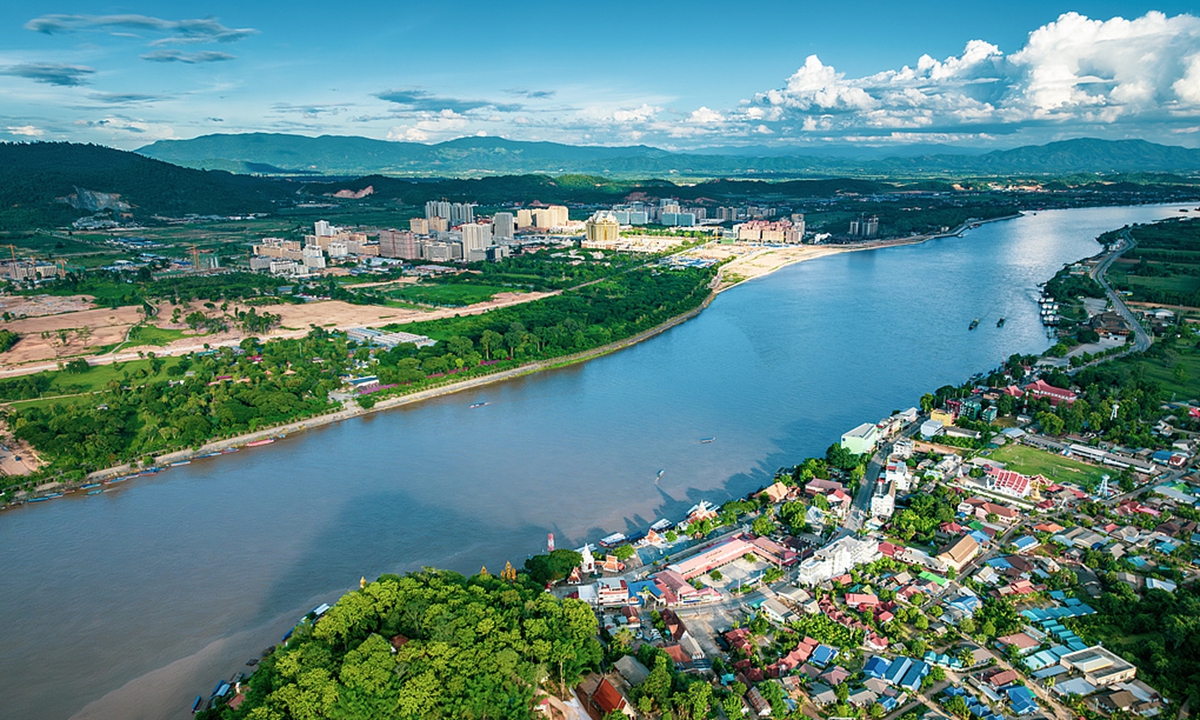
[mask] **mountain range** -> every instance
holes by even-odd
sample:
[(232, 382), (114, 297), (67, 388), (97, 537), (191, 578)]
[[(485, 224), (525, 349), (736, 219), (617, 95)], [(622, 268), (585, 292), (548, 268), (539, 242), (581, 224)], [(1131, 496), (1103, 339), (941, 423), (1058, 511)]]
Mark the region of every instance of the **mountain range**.
[(136, 151), (144, 156), (191, 168), (271, 175), (361, 176), (371, 174), (416, 177), (477, 177), (489, 175), (587, 173), (611, 178), (680, 177), (756, 177), (763, 178), (848, 176), (871, 177), (1006, 176), (1093, 173), (1200, 173), (1200, 150), (1136, 140), (1112, 141), (1084, 138), (975, 154), (951, 147), (949, 152), (884, 157), (780, 154), (779, 149), (750, 148), (742, 155), (729, 148), (712, 148), (690, 153), (677, 153), (642, 145), (615, 147), (566, 145), (548, 142), (524, 142), (492, 137), (466, 137), (432, 145), (345, 136), (310, 137), (290, 134), (250, 133), (208, 135), (186, 140), (160, 140)]

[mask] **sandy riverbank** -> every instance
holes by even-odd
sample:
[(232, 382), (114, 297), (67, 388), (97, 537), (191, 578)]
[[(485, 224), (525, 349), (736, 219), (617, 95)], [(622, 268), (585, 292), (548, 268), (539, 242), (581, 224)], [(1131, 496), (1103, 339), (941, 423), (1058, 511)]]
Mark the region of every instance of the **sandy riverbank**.
[(957, 236), (974, 225), (1012, 219), (1020, 217), (1020, 213), (1012, 215), (984, 220), (970, 220), (946, 233), (910, 236), (901, 238), (836, 245), (802, 245), (778, 247), (765, 247), (738, 244), (724, 245), (713, 243), (688, 251), (686, 255), (722, 261), (734, 258), (721, 268), (721, 280), (715, 292), (723, 292), (744, 282), (769, 275), (786, 266), (835, 254), (920, 244), (933, 239)]

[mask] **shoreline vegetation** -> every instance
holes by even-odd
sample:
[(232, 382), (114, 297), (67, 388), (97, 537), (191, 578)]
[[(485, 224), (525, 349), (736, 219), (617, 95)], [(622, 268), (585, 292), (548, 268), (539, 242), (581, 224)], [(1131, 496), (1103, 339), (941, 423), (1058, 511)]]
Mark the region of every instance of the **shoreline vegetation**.
[[(1022, 213), (981, 220), (969, 219), (948, 232), (841, 245), (782, 247), (767, 247), (719, 265), (708, 284), (709, 292), (698, 305), (633, 335), (578, 352), (524, 363), (460, 380), (450, 380), (401, 394), (323, 412), (223, 438), (209, 438), (194, 446), (145, 457), (141, 460), (115, 464), (69, 480), (42, 477), (33, 494), (0, 505), (0, 510), (59, 497), (144, 475), (154, 474), (170, 467), (237, 451), (243, 447), (265, 445), (297, 433), (371, 414), (484, 387), (492, 384), (585, 362), (631, 347), (699, 315), (721, 293), (755, 279), (767, 276), (789, 265), (837, 254), (921, 244), (930, 240), (960, 236), (968, 229), (985, 223), (1019, 218)], [(399, 326), (407, 331), (425, 323), (419, 321)], [(735, 278), (733, 282), (724, 283), (727, 272)], [(777, 261), (763, 263), (762, 258), (771, 256)], [(473, 316), (486, 318), (491, 312)]]

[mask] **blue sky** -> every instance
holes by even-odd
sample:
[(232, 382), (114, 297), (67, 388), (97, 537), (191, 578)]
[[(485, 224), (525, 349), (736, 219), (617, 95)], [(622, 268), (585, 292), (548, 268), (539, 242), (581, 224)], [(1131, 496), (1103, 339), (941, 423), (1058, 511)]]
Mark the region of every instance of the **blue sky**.
[(812, 147), (847, 144), (882, 146), (922, 143), (1001, 147), (1081, 136), (1137, 137), (1194, 147), (1200, 145), (1200, 20), (1191, 3), (1171, 2), (839, 3), (759, 2), (502, 3), (460, 0), (437, 3), (374, 2), (336, 3), (299, 1), (288, 3), (150, 3), (114, 5), (79, 2), (4, 4), (0, 17), (0, 139), (67, 139), (134, 148), (162, 138), (255, 131), (353, 135), (428, 143), (473, 134), (588, 144), (648, 144), (674, 149), (724, 145)]

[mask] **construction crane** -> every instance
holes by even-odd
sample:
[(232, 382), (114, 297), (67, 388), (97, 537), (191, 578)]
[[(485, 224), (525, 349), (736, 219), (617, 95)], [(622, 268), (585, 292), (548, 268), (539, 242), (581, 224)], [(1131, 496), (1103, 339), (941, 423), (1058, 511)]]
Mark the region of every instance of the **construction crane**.
[(194, 243), (190, 245), (191, 250), (190, 251), (192, 257), (193, 265), (193, 271), (200, 271), (199, 256), (199, 251), (196, 245)]

